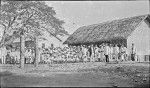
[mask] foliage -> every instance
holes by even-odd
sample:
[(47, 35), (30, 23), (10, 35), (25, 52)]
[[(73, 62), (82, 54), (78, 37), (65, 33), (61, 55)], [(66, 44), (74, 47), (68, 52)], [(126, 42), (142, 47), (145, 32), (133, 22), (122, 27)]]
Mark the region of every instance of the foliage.
[(42, 36), (45, 31), (49, 33), (51, 35), (55, 37), (60, 40), (57, 36), (58, 35), (67, 35), (68, 33), (68, 32), (64, 30), (62, 26), (63, 26), (64, 22), (63, 20), (59, 20), (59, 19), (55, 17), (56, 13), (53, 7), (49, 7), (49, 6), (44, 3), (46, 2), (40, 1), (3, 1), (1, 2), (0, 11), (0, 24), (4, 26), (4, 28), (2, 40), (4, 40), (0, 43), (5, 42), (5, 41), (6, 36), (10, 36), (18, 34), (18, 35), (22, 35), (29, 36), (29, 35), (34, 37), (35, 36)]

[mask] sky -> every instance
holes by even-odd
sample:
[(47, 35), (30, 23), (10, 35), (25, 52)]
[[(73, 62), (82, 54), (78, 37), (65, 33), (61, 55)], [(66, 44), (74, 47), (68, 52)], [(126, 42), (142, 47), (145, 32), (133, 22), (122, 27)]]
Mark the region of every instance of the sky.
[[(150, 9), (149, 4), (150, 4), (148, 0), (144, 0), (142, 1), (45, 1), (47, 5), (48, 5), (55, 8), (54, 9), (56, 12), (56, 17), (60, 19), (65, 21), (65, 23), (63, 26), (69, 33), (70, 34), (71, 34), (80, 27), (83, 26), (94, 24), (103, 23), (101, 22), (109, 21), (113, 20), (118, 19), (135, 16), (142, 15), (150, 13)], [(64, 41), (68, 38), (66, 37), (62, 37), (60, 38)], [(0, 35), (2, 35), (2, 27), (0, 27)], [(48, 37), (50, 36), (46, 35), (45, 34), (46, 38), (50, 38)], [(51, 42), (51, 39), (48, 39), (49, 43)], [(55, 43), (60, 43), (58, 42), (57, 42)], [(54, 39), (53, 41), (55, 41)]]
[(64, 28), (71, 34), (78, 28), (82, 26), (88, 25), (95, 24), (107, 21), (115, 20), (116, 19), (120, 19), (122, 18), (134, 16), (147, 14), (150, 13), (149, 5), (149, 1), (148, 0), (145, 0), (141, 1), (46, 1), (46, 4), (55, 8), (53, 9), (56, 10), (57, 17), (65, 21)]

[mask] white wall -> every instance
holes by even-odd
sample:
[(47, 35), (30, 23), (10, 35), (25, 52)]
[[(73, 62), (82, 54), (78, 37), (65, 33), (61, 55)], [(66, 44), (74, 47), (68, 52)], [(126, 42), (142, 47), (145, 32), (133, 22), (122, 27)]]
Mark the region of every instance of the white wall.
[(47, 37), (47, 40), (45, 40), (39, 41), (39, 47), (41, 47), (43, 42), (44, 44), (45, 42), (45, 47), (51, 46), (52, 42), (54, 45), (54, 47), (63, 47), (67, 45), (63, 45), (63, 43), (67, 38), (69, 36), (61, 36), (63, 37), (59, 36), (59, 38), (63, 41), (59, 41), (57, 38), (53, 37)]
[(144, 21), (132, 32), (131, 36), (128, 37), (127, 42), (127, 46), (128, 50), (132, 51), (131, 50), (131, 48), (132, 42), (133, 42), (135, 46), (137, 55), (150, 55), (150, 28)]

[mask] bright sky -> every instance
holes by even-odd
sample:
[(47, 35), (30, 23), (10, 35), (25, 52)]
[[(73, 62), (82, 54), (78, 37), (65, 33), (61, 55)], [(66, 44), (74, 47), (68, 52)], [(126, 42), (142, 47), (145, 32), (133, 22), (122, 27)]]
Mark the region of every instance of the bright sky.
[(66, 22), (66, 24), (64, 24), (64, 28), (70, 33), (72, 34), (76, 29), (82, 26), (87, 25), (99, 23), (106, 21), (111, 20), (128, 17), (139, 15), (141, 15), (148, 14), (150, 10), (149, 7), (149, 2), (148, 0), (144, 0), (142, 1), (46, 1), (46, 3), (50, 6), (54, 7), (55, 11), (56, 9), (57, 17), (58, 17)]
[[(48, 4), (47, 5), (54, 7), (54, 10), (55, 8), (57, 14), (56, 16), (62, 20), (63, 20), (67, 23), (64, 24), (64, 28), (71, 34), (78, 28), (82, 26), (87, 25), (99, 23), (106, 21), (128, 17), (134, 16), (147, 14), (150, 13), (149, 1), (148, 0), (145, 0), (141, 1), (44, 1)], [(0, 35), (2, 35), (2, 30), (0, 26)], [(67, 38), (65, 38), (61, 40), (63, 40), (63, 41)]]

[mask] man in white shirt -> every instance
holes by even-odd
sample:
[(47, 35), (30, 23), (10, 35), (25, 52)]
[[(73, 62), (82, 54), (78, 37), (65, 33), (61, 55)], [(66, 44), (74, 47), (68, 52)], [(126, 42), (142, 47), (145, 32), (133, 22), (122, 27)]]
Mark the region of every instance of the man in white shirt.
[(108, 44), (106, 44), (104, 49), (104, 53), (106, 58), (106, 62), (109, 62), (109, 52), (110, 48), (109, 48)]
[(110, 44), (109, 57), (111, 62), (113, 59), (113, 46), (114, 45)]

